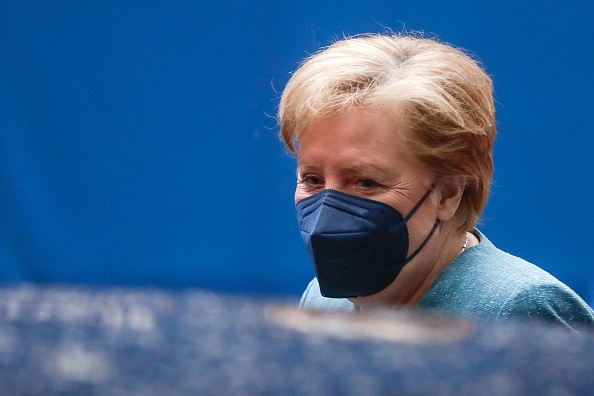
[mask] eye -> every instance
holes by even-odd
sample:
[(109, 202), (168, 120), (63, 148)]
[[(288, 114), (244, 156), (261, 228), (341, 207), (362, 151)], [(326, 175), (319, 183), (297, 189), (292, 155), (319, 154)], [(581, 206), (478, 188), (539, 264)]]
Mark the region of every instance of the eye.
[(369, 179), (358, 179), (356, 183), (358, 184), (358, 186), (364, 189), (371, 189), (376, 188), (380, 186), (380, 184), (373, 180)]
[(311, 188), (318, 187), (323, 183), (321, 178), (319, 176), (310, 174), (306, 174), (306, 175), (300, 177), (298, 181), (298, 182), (306, 187)]

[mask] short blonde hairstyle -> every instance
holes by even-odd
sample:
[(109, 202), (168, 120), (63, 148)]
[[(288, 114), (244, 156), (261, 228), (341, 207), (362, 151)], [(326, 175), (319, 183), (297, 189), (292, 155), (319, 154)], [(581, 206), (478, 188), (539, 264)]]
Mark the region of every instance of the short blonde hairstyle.
[(474, 227), (487, 201), (493, 170), (492, 151), (495, 135), (494, 109), (491, 80), (477, 62), (460, 50), (434, 40), (403, 35), (369, 35), (348, 38), (338, 41), (307, 58), (289, 80), (282, 94), (278, 115), (281, 137), (290, 152), (297, 152), (299, 139), (313, 121), (337, 116), (355, 108), (376, 108), (389, 109), (400, 126), (404, 126), (408, 149), (424, 168), (438, 180), (465, 177), (466, 184), (456, 216), (461, 229), (469, 230)]

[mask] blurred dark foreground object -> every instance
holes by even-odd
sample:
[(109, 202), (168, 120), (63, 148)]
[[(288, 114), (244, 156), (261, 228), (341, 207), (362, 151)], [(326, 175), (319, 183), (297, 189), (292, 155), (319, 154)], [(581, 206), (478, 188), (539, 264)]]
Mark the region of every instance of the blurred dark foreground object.
[(139, 289), (102, 289), (21, 285), (0, 288), (0, 394), (12, 395), (377, 395), (594, 395), (594, 333), (576, 334), (560, 328), (527, 323), (502, 323), (461, 321), (440, 317), (393, 311), (364, 314), (346, 314), (299, 311), (285, 301), (266, 300), (243, 296), (226, 296), (203, 291), (175, 292)]

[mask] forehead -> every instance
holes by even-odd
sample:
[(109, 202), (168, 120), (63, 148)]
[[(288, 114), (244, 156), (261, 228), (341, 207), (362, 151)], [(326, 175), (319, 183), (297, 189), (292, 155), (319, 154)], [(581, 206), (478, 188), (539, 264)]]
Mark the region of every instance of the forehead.
[(381, 109), (363, 108), (350, 110), (340, 114), (331, 116), (312, 121), (303, 132), (299, 135), (298, 156), (305, 151), (331, 151), (337, 148), (350, 149), (389, 151), (396, 150), (406, 152), (407, 140), (404, 124), (398, 117), (387, 111)]

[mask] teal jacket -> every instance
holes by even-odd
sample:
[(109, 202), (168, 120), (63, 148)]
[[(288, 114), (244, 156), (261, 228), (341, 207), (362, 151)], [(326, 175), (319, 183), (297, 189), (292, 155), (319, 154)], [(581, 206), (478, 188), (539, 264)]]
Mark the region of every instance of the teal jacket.
[[(418, 303), (417, 307), (457, 316), (485, 317), (498, 320), (507, 318), (544, 320), (558, 323), (573, 329), (588, 325), (594, 329), (594, 312), (573, 290), (542, 269), (522, 259), (504, 252), (497, 248), (480, 232), (475, 231), (480, 241), (478, 245), (464, 251), (445, 268), (428, 291)], [(315, 278), (309, 284), (302, 297), (300, 304), (301, 308), (340, 310), (354, 310), (355, 306), (349, 300), (326, 298), (321, 295), (318, 282)]]

